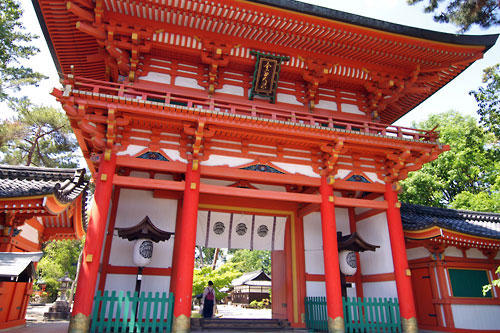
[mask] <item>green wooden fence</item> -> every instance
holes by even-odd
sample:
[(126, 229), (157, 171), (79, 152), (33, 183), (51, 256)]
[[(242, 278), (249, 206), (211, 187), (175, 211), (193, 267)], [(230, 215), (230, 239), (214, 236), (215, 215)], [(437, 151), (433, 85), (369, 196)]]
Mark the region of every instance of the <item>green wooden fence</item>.
[[(343, 306), (346, 332), (402, 332), (400, 317), (399, 306), (397, 299), (377, 298), (343, 298)], [(306, 323), (307, 328), (311, 330), (328, 331), (326, 297), (305, 297)]]
[(170, 332), (172, 325), (174, 296), (171, 292), (167, 298), (167, 293), (163, 292), (161, 297), (159, 291), (154, 294), (150, 292), (146, 295), (143, 291), (140, 296), (136, 292), (132, 294), (127, 291), (126, 296), (122, 290), (117, 294), (113, 290), (110, 296), (107, 290), (102, 296), (99, 290), (94, 299), (94, 308), (90, 332)]

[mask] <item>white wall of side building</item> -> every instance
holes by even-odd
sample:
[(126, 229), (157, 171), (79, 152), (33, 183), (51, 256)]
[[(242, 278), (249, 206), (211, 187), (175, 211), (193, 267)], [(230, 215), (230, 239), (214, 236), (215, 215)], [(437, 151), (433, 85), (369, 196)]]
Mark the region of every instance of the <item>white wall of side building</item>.
[[(174, 232), (177, 212), (177, 200), (168, 199), (154, 198), (152, 191), (148, 191), (125, 189), (121, 189), (120, 194), (115, 223), (115, 228), (131, 227), (137, 224), (148, 216), (154, 225), (159, 229), (170, 232)], [(109, 265), (116, 266), (121, 266), (136, 267), (133, 262), (133, 252), (134, 242), (118, 237), (118, 232), (114, 230), (110, 252)], [(173, 247), (175, 240), (175, 234), (167, 241), (154, 243), (153, 255), (151, 261), (147, 267), (164, 268), (171, 268), (172, 260)], [(105, 290), (111, 290), (135, 291), (135, 275), (117, 274), (108, 274), (106, 279)], [(170, 276), (152, 276), (144, 275), (141, 287), (141, 291), (150, 292), (169, 292)]]
[(451, 304), (455, 327), (458, 329), (489, 330), (499, 330), (500, 326), (500, 306), (496, 305), (480, 305), (476, 304), (472, 305), (458, 304)]
[(407, 254), (407, 257), (408, 261), (418, 259), (424, 258), (428, 258), (431, 254), (425, 247), (417, 247), (415, 248), (411, 248), (406, 250)]

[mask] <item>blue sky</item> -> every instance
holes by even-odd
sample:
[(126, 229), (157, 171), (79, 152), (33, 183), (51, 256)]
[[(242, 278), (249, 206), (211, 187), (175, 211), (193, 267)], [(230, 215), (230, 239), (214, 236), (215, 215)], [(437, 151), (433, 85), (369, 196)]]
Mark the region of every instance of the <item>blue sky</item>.
[[(500, 43), (499, 42), (486, 53), (484, 58), (476, 62), (450, 83), (395, 123), (396, 125), (409, 127), (413, 121), (420, 121), (426, 119), (430, 114), (443, 112), (452, 109), (462, 113), (476, 116), (477, 106), (473, 97), (469, 96), (468, 92), (475, 89), (481, 85), (482, 72), (484, 68), (500, 62)], [(306, 2), (347, 12), (390, 22), (443, 32), (454, 33), (458, 30), (454, 25), (440, 24), (433, 21), (432, 15), (423, 13), (423, 4), (415, 6), (408, 6), (405, 0), (304, 0)], [(23, 94), (30, 96), (34, 103), (47, 105), (60, 106), (49, 93), (52, 88), (60, 86), (56, 70), (45, 42), (30, 0), (21, 0), (24, 11), (23, 21), (27, 30), (41, 36), (35, 43), (41, 50), (40, 54), (29, 60), (28, 65), (50, 77), (37, 88), (32, 87), (23, 89)], [(482, 30), (478, 28), (474, 28), (466, 34), (491, 34), (500, 33), (500, 26), (486, 30)]]

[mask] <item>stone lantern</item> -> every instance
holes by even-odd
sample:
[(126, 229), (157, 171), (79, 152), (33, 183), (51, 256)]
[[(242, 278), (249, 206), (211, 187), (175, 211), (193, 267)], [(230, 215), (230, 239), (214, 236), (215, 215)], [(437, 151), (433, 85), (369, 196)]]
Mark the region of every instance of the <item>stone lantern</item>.
[(71, 311), (69, 303), (68, 303), (66, 294), (70, 287), (73, 280), (69, 276), (67, 271), (65, 276), (57, 280), (60, 284), (59, 289), (59, 294), (58, 298), (54, 304), (49, 308), (49, 312), (44, 313), (44, 317), (48, 320), (54, 320), (69, 319), (70, 311)]

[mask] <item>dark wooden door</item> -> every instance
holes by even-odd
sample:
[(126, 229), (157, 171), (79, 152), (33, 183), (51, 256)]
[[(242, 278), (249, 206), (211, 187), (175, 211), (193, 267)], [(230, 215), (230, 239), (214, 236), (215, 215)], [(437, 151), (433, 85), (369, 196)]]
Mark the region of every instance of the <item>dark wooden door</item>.
[(285, 260), (286, 258), (284, 250), (276, 251), (272, 251), (272, 273), (272, 319), (287, 319), (286, 296), (287, 287), (286, 282), (286, 271)]
[(433, 298), (431, 281), (430, 276), (430, 272), (428, 268), (418, 268), (411, 271), (412, 275), (413, 289), (415, 298), (417, 315), (417, 320), (419, 324), (424, 325), (437, 326), (438, 323), (435, 308), (435, 306), (432, 301)]

